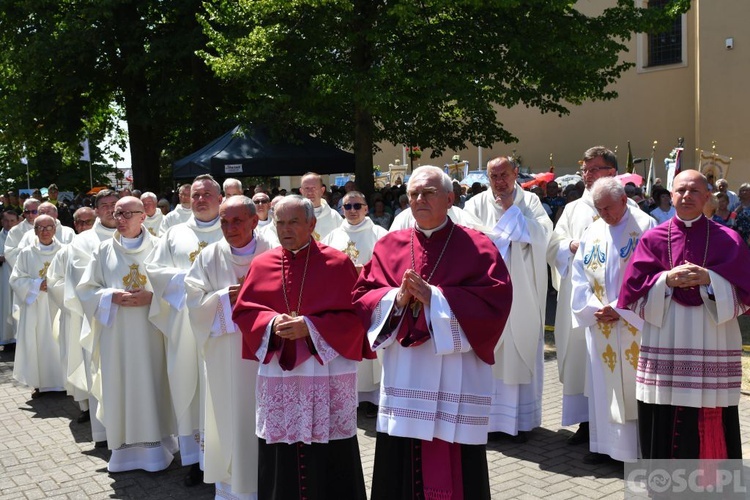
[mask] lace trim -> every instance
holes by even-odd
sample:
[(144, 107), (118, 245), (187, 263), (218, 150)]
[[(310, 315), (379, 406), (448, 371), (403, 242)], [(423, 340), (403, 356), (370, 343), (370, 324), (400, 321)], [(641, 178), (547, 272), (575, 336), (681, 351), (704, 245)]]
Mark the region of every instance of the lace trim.
[(356, 410), (357, 404), (356, 381), (356, 373), (313, 377), (292, 376), (278, 377), (258, 376), (257, 395), (258, 400), (257, 413), (257, 435), (270, 443), (290, 443), (301, 442), (309, 444), (314, 442), (325, 443), (331, 440), (350, 438), (356, 434)]

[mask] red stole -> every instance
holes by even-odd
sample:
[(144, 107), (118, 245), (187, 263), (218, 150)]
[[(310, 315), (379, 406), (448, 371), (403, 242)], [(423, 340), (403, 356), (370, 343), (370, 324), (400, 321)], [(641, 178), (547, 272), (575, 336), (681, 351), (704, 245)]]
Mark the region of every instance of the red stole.
[[(509, 274), (496, 248), (489, 238), (477, 231), (456, 225), (449, 243), (437, 268), (435, 266), (453, 225), (449, 219), (447, 225), (429, 238), (417, 230), (413, 238), (415, 270), (425, 279), (435, 270), (429, 283), (440, 288), (477, 356), (488, 364), (494, 364), (494, 350), (509, 315), (512, 298), (512, 291)], [(376, 243), (372, 259), (364, 268), (354, 289), (353, 296), (363, 321), (369, 326), (372, 312), (386, 293), (391, 289), (400, 287), (404, 272), (413, 267), (410, 248), (413, 229), (405, 229), (388, 234)], [(404, 339), (412, 345), (417, 342), (426, 340), (427, 331), (423, 308), (414, 322), (411, 308), (403, 312), (409, 319), (408, 328), (411, 332), (399, 332), (399, 340), (404, 346)]]
[[(290, 309), (309, 319), (324, 339), (337, 353), (346, 358), (357, 361), (362, 359), (365, 331), (354, 310), (351, 300), (350, 291), (357, 278), (355, 267), (345, 254), (311, 240), (311, 245), (295, 254), (278, 247), (262, 254), (253, 260), (233, 310), (233, 320), (241, 329), (243, 336), (243, 358), (257, 360), (255, 354), (260, 346), (267, 326), (276, 315), (290, 313), (284, 298), (282, 283), (282, 254), (284, 258), (284, 273), (286, 277), (286, 294)], [(291, 370), (313, 356), (317, 355), (310, 337), (289, 342), (271, 334), (267, 355), (262, 363), (267, 363), (277, 354), (282, 369)], [(309, 259), (301, 303), (298, 304), (306, 260), (309, 251)]]

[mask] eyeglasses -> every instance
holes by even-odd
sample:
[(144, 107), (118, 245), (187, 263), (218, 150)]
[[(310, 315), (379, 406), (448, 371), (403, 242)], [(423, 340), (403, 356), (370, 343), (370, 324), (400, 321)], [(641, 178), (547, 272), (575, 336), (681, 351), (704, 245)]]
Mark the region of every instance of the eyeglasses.
[(93, 225), (95, 221), (94, 219), (87, 220), (81, 219), (79, 219), (74, 221), (75, 225), (76, 224)]
[(116, 219), (120, 218), (131, 219), (134, 214), (136, 214), (145, 213), (142, 211), (115, 211), (117, 212), (113, 212), (113, 217)]
[(253, 200), (253, 202), (255, 205), (259, 205), (266, 204), (270, 203), (270, 200)]
[(365, 205), (361, 203), (356, 203), (350, 204), (348, 203), (343, 205), (344, 210), (353, 210), (351, 209), (358, 210), (359, 210)]
[(598, 171), (605, 170), (613, 169), (614, 167), (609, 166), (605, 166), (603, 167), (597, 167), (580, 169), (579, 172), (582, 175), (590, 174)]
[(23, 214), (29, 214), (36, 215), (38, 214), (38, 210), (34, 209), (36, 210), (23, 210)]
[(50, 225), (46, 226), (37, 226), (34, 228), (38, 231), (51, 231), (55, 229), (57, 227), (54, 225)]

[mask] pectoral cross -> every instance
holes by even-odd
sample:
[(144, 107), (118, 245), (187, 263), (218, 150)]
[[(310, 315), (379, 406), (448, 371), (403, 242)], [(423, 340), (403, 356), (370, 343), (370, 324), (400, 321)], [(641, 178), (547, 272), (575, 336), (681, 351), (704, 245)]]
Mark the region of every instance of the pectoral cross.
[(409, 306), (412, 310), (412, 314), (415, 319), (418, 317), (421, 309), (422, 304), (418, 299), (414, 299), (410, 306)]
[(298, 315), (297, 311), (292, 311), (290, 314), (291, 317), (296, 318)]

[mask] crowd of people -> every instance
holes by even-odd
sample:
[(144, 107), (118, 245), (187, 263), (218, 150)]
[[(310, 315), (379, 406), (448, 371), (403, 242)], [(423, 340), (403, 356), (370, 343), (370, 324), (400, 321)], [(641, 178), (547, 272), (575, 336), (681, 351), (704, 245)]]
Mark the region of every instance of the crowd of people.
[(51, 391), (66, 391), (80, 406), (79, 424), (89, 423), (96, 446), (110, 448), (109, 472), (166, 469), (179, 449), (187, 486), (213, 482), (217, 498), (367, 498), (356, 432), (358, 406), (378, 425), (371, 498), (491, 498), (485, 445), (492, 438), (524, 443), (541, 424), (546, 306), (550, 284), (557, 290), (555, 341), (563, 393), (562, 425), (579, 425), (568, 444), (588, 444), (587, 463), (645, 458), (741, 458), (739, 415), (741, 337), (736, 317), (750, 307), (750, 248), (750, 185), (743, 184), (735, 196), (722, 178), (711, 185), (698, 171), (686, 170), (675, 177), (671, 193), (658, 185), (648, 200), (637, 187), (619, 183), (617, 158), (599, 145), (583, 153), (580, 183), (561, 188), (554, 181), (525, 190), (518, 184), (519, 168), (511, 157), (499, 157), (487, 162), (488, 185), (461, 186), (437, 167), (418, 167), (405, 184), (397, 182), (367, 198), (353, 183), (329, 189), (318, 174), (308, 172), (291, 194), (261, 185), (246, 190), (237, 178), (218, 183), (208, 174), (178, 188), (173, 201), (152, 192), (106, 190), (62, 203), (55, 185), (22, 200), (11, 191), (2, 198), (0, 344), (15, 350), (14, 377), (38, 398)]

